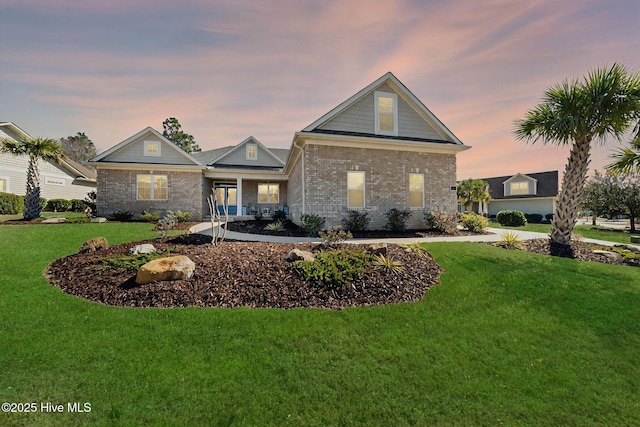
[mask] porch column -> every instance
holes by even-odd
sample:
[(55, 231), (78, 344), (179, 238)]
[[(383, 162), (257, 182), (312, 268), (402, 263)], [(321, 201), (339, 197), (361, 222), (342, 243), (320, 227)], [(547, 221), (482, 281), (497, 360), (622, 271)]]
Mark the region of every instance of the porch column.
[(237, 178), (237, 188), (236, 192), (237, 206), (237, 214), (238, 216), (242, 215), (242, 208), (243, 204), (242, 199), (242, 178)]

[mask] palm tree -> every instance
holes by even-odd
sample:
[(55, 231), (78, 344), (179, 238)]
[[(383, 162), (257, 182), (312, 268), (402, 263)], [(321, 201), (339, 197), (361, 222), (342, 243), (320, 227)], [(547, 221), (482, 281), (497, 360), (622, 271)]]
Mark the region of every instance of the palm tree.
[(457, 187), (457, 195), (466, 211), (470, 212), (474, 202), (489, 202), (490, 196), (487, 190), (488, 186), (486, 182), (480, 179), (468, 179), (460, 182)]
[(631, 142), (628, 148), (621, 149), (610, 157), (617, 159), (615, 162), (608, 165), (606, 167), (608, 171), (618, 174), (632, 174), (636, 173), (640, 174), (640, 139)]
[(23, 214), (24, 220), (31, 220), (39, 217), (42, 209), (40, 202), (40, 180), (38, 164), (38, 160), (53, 161), (59, 161), (62, 151), (62, 147), (52, 139), (36, 138), (26, 136), (17, 140), (5, 138), (0, 141), (0, 152), (7, 153), (18, 156), (23, 155), (29, 155), (25, 199), (25, 208)]
[(546, 90), (541, 103), (527, 112), (524, 119), (516, 121), (515, 135), (520, 140), (533, 143), (540, 141), (544, 144), (571, 145), (570, 155), (565, 170), (561, 189), (552, 222), (551, 241), (556, 244), (569, 245), (577, 214), (589, 164), (591, 145), (593, 141), (604, 143), (607, 137), (614, 137), (620, 141), (633, 126), (636, 140), (640, 135), (640, 73), (629, 73), (625, 67), (619, 64), (614, 64), (609, 68), (596, 69), (581, 80), (567, 81)]

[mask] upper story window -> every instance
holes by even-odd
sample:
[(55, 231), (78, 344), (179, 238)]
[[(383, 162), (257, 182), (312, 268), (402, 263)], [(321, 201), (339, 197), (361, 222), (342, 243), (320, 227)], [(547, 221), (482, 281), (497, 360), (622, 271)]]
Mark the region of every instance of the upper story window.
[(389, 93), (376, 91), (374, 94), (375, 102), (375, 134), (398, 136), (398, 128), (397, 95)]
[(257, 145), (255, 144), (247, 144), (246, 147), (246, 156), (247, 160), (257, 160)]
[(365, 172), (361, 171), (349, 171), (347, 174), (347, 208), (365, 208)]
[(160, 142), (152, 141), (144, 141), (144, 155), (147, 156), (160, 156), (161, 154), (161, 147)]
[(0, 192), (7, 192), (8, 185), (7, 180), (6, 178), (0, 178)]
[(511, 195), (522, 194), (528, 194), (530, 193), (529, 188), (529, 183), (527, 182), (511, 182), (510, 185), (510, 193)]

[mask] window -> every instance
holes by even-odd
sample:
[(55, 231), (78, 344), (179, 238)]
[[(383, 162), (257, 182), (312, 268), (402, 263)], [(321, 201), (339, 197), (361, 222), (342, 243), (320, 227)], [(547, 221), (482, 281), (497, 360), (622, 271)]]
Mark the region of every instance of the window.
[(424, 208), (424, 174), (409, 173), (409, 206), (412, 208)]
[(247, 144), (246, 147), (246, 156), (247, 160), (257, 160), (257, 145), (255, 144)]
[(7, 183), (7, 179), (3, 178), (0, 178), (0, 192), (7, 192), (7, 187), (8, 187)]
[(153, 141), (144, 141), (144, 155), (147, 156), (156, 156), (156, 157), (161, 155), (161, 146), (159, 142)]
[(65, 184), (65, 180), (62, 178), (55, 178), (45, 177), (45, 184), (52, 185), (60, 186), (64, 186)]
[(397, 95), (383, 92), (379, 92), (375, 91), (375, 130), (376, 134), (398, 136), (398, 131), (397, 100)]
[(137, 175), (137, 200), (167, 200), (167, 175), (139, 174), (141, 175)]
[(347, 204), (348, 208), (365, 208), (365, 172), (359, 171), (353, 171), (351, 172), (347, 172)]
[(258, 184), (258, 203), (279, 203), (279, 184)]
[(514, 182), (510, 183), (510, 194), (514, 195), (515, 194), (529, 194), (529, 187), (528, 182)]

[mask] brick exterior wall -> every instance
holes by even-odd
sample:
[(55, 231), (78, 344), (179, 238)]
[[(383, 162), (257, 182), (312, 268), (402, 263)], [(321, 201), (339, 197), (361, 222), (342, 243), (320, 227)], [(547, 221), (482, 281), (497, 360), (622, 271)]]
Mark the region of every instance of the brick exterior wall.
[[(314, 213), (326, 218), (327, 226), (340, 225), (347, 211), (347, 171), (365, 171), (365, 205), (371, 219), (369, 229), (383, 229), (386, 223), (385, 215), (391, 208), (408, 209), (409, 203), (409, 173), (424, 173), (424, 193), (425, 208), (411, 209), (412, 214), (408, 224), (408, 228), (424, 228), (424, 214), (433, 210), (442, 210), (455, 212), (457, 207), (456, 192), (450, 188), (456, 185), (456, 159), (454, 154), (440, 154), (358, 148), (348, 148), (308, 144), (304, 150), (305, 172), (304, 176), (306, 213)], [(292, 213), (297, 213), (298, 207), (292, 208)], [(290, 181), (289, 188), (295, 187), (294, 183)]]
[(185, 172), (154, 170), (154, 175), (167, 175), (168, 180), (167, 187), (167, 200), (136, 200), (137, 174), (149, 174), (149, 170), (110, 170), (98, 169), (97, 205), (98, 215), (108, 217), (117, 211), (129, 211), (137, 217), (145, 211), (154, 212), (160, 212), (162, 216), (168, 210), (190, 212), (193, 220), (198, 221), (202, 220), (204, 199), (202, 187), (203, 183), (203, 177), (201, 171)]
[(289, 175), (287, 200), (289, 205), (289, 217), (295, 224), (300, 224), (300, 219), (302, 212), (302, 193), (303, 189), (302, 184), (302, 158), (300, 157), (295, 165)]

